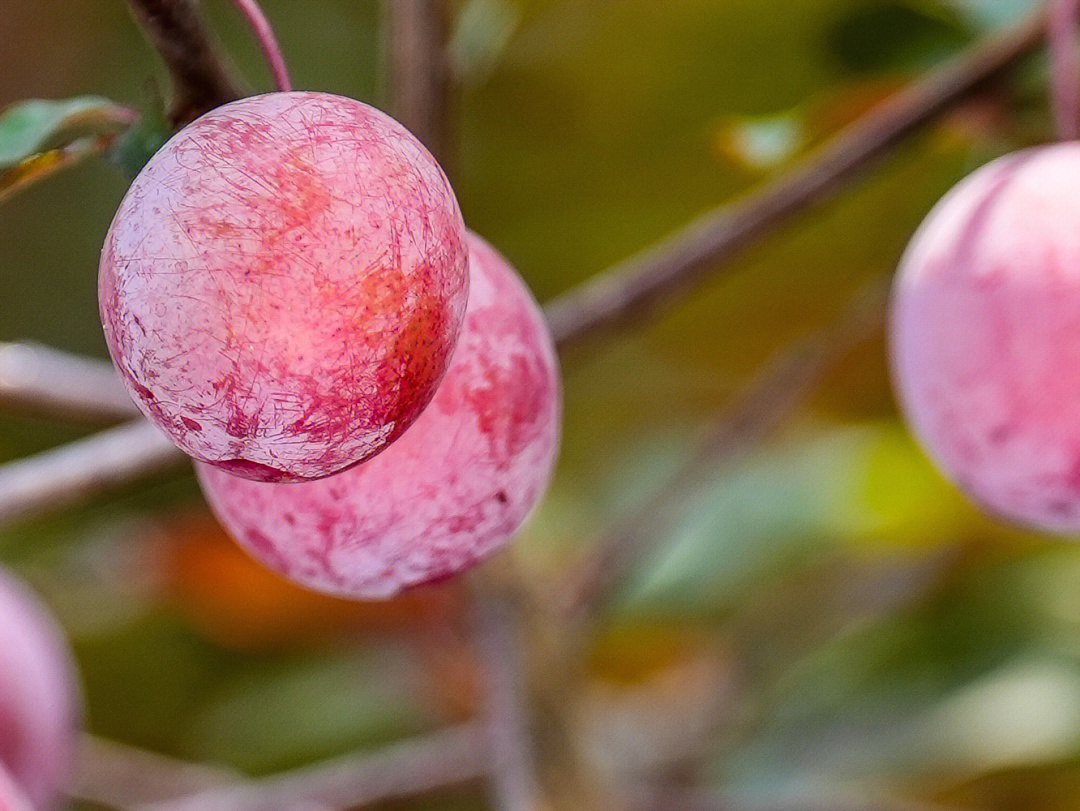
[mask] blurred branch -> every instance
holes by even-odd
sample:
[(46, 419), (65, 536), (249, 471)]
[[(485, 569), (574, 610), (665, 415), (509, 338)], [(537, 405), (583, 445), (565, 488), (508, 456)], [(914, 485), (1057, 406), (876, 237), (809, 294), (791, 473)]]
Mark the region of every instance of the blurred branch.
[(139, 414), (111, 364), (62, 352), (45, 346), (29, 343), (0, 343), (0, 407), (22, 410), (32, 414), (95, 421), (130, 418)]
[(71, 792), (71, 797), (112, 808), (134, 809), (145, 804), (155, 803), (233, 783), (238, 779), (235, 773), (205, 765), (190, 763), (92, 736), (86, 735), (84, 739), (80, 758), (81, 772)]
[(144, 807), (143, 811), (289, 811), (312, 802), (343, 808), (356, 808), (470, 782), (482, 776), (487, 768), (487, 749), (484, 731), (479, 725), (469, 723), (436, 732), (422, 737), (393, 744), (377, 751), (350, 755), (321, 764), (221, 789), (213, 789), (178, 800)]
[(139, 420), (97, 433), (69, 444), (0, 466), (0, 526), (33, 517), (49, 511), (71, 506), (176, 466), (187, 457), (168, 439), (147, 421)]
[(624, 799), (628, 811), (725, 811), (960, 811), (955, 807), (893, 799), (841, 800), (834, 801), (812, 800), (760, 803), (717, 795), (701, 789), (685, 789), (659, 795), (649, 787), (636, 787), (625, 794)]
[(383, 4), (387, 42), (386, 49), (391, 90), (391, 106), (395, 116), (425, 145), (450, 175), (454, 163), (451, 103), (451, 77), (447, 44), (448, 13), (446, 0), (384, 0)]
[(568, 613), (589, 617), (652, 550), (657, 531), (657, 516), (669, 515), (696, 493), (703, 483), (734, 464), (784, 422), (827, 372), (856, 346), (876, 333), (883, 321), (888, 285), (880, 279), (858, 295), (836, 322), (809, 335), (777, 356), (708, 430), (696, 453), (664, 487), (603, 536), (577, 582), (571, 585), (566, 606)]
[(535, 811), (539, 806), (540, 793), (529, 721), (524, 710), (531, 702), (524, 685), (522, 617), (521, 607), (507, 597), (491, 593), (477, 596), (476, 623), (480, 652), (487, 667), (487, 722), (490, 741), (490, 758), (489, 779), (495, 798), (495, 808), (501, 811)]
[(826, 202), (853, 176), (879, 160), (902, 141), (1037, 48), (1045, 36), (1046, 14), (1041, 9), (1014, 27), (979, 44), (901, 92), (841, 132), (806, 161), (747, 198), (716, 209), (656, 245), (621, 262), (548, 303), (546, 311), (556, 341), (561, 345), (622, 324), (672, 297), (741, 253), (794, 215)]
[(1073, 140), (1080, 137), (1080, 36), (1077, 31), (1080, 24), (1080, 0), (1050, 0), (1048, 27), (1051, 93), (1058, 134), (1062, 140)]
[(170, 122), (177, 128), (184, 125), (208, 110), (243, 96), (243, 88), (222, 56), (218, 42), (209, 29), (198, 7), (197, 0), (128, 0), (135, 17), (167, 66), (173, 84), (173, 96), (169, 111)]

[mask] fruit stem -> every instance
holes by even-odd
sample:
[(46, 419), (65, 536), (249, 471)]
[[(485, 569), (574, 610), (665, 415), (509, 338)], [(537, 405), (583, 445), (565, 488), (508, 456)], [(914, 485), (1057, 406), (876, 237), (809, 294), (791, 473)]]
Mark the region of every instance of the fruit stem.
[(292, 85), (287, 65), (282, 51), (268, 19), (256, 0), (233, 0), (234, 4), (249, 22), (266, 57), (279, 91), (287, 92), (292, 90)]
[(1055, 0), (1051, 4), (1048, 22), (1051, 94), (1058, 135), (1061, 140), (1075, 140), (1080, 138), (1080, 37), (1077, 30), (1077, 23), (1080, 16), (1080, 0)]

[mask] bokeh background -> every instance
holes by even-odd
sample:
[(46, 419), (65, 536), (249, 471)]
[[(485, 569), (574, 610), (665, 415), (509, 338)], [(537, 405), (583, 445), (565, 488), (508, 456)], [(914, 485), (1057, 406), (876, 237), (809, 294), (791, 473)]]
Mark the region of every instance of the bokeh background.
[[(600, 638), (585, 654), (575, 686), (553, 710), (585, 769), (601, 784), (691, 759), (696, 778), (736, 801), (835, 805), (862, 797), (894, 797), (956, 809), (1080, 809), (1080, 546), (1007, 527), (975, 510), (936, 473), (897, 418), (880, 337), (852, 351), (787, 423), (749, 456), (723, 469), (656, 530), (655, 550), (605, 610)], [(452, 41), (459, 75), (455, 183), (467, 221), (513, 260), (541, 302), (775, 175), (907, 81), (1034, 6), (1025, 0), (467, 0)], [(0, 557), (39, 589), (71, 635), (83, 673), (93, 733), (176, 757), (262, 774), (385, 743), (468, 717), (476, 710), (480, 662), (459, 629), (468, 598), (461, 581), (425, 589), (389, 603), (355, 605), (305, 594), (277, 579), (236, 551), (207, 512), (187, 472), (54, 517), (0, 530)], [(651, 494), (690, 456), (702, 431), (775, 353), (833, 320), (869, 279), (890, 275), (909, 236), (931, 206), (959, 178), (995, 155), (1051, 137), (1042, 61), (1036, 57), (914, 139), (831, 203), (779, 230), (723, 276), (645, 322), (565, 353), (565, 436), (559, 472), (545, 503), (507, 556), (541, 597), (557, 591), (605, 528)], [(71, 351), (105, 356), (96, 306), (97, 251), (129, 178), (106, 161), (92, 161), (33, 186), (0, 205), (0, 341), (30, 339)], [(24, 98), (100, 94), (147, 109), (165, 86), (160, 66), (119, 0), (3, 0), (0, 4), (0, 106)], [(385, 102), (378, 4), (369, 0), (264, 0), (300, 88), (334, 91), (378, 104)], [(76, 438), (89, 429), (20, 415), (0, 414), (0, 462)], [(272, 86), (261, 55), (230, 3), (203, 3), (239, 69), (256, 89)], [(478, 809), (489, 807), (482, 786), (468, 786), (387, 808)]]

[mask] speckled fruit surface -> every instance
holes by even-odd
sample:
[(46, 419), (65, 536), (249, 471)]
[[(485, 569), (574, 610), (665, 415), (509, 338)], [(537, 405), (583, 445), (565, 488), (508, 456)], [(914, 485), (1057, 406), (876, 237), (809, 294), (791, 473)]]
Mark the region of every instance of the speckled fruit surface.
[(556, 356), (542, 313), (515, 271), (487, 244), (470, 233), (471, 288), (464, 327), (450, 369), (430, 406), (400, 439), (375, 458), (348, 471), (320, 481), (297, 484), (267, 484), (240, 479), (212, 466), (196, 465), (200, 480), (212, 508), (237, 541), (255, 556), (297, 582), (314, 589), (362, 599), (387, 598), (410, 586), (440, 580), (466, 569), (506, 543), (520, 527), (547, 487), (558, 449), (561, 412), (561, 386)]
[(462, 322), (468, 283), (464, 225), (452, 190), (439, 166), (416, 139), (391, 118), (360, 102), (324, 93), (292, 92), (245, 98), (209, 112), (175, 135), (140, 172), (117, 211), (104, 245), (99, 274), (100, 309), (110, 353), (138, 406), (188, 454), (246, 477), (268, 481), (318, 479), (373, 456), (403, 432), (429, 402), (447, 368)]
[(952, 479), (992, 513), (1038, 528), (1062, 532), (1080, 532), (1080, 145), (1072, 143), (1044, 147), (1011, 155), (987, 165), (959, 184), (938, 204), (918, 232), (904, 258), (895, 284), (891, 324), (891, 355), (896, 388), (905, 415), (927, 449)]
[(0, 571), (0, 762), (39, 811), (56, 807), (73, 772), (81, 718), (81, 694), (72, 658), (65, 641), (50, 615), (28, 588), (9, 574)]

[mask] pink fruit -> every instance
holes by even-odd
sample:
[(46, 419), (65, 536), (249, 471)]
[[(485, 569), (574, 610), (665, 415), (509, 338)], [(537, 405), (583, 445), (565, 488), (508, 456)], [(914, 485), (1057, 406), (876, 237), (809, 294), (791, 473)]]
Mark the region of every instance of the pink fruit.
[(40, 811), (56, 805), (73, 771), (81, 716), (81, 696), (73, 660), (60, 631), (47, 611), (24, 585), (9, 575), (0, 571), (0, 764)]
[(429, 402), (447, 368), (461, 325), (469, 285), (464, 227), (452, 189), (438, 165), (417, 140), (391, 118), (360, 102), (324, 93), (290, 92), (241, 99), (205, 114), (172, 138), (137, 176), (115, 216), (104, 245), (99, 276), (100, 311), (110, 352), (138, 406), (188, 454), (239, 475), (268, 482), (326, 477), (374, 455), (403, 432)]
[(1059, 531), (1080, 531), (1080, 144), (1060, 144), (1011, 155), (982, 168), (953, 189), (926, 219), (905, 255), (895, 287), (891, 328), (891, 351), (897, 391), (907, 417), (929, 452), (958, 484), (991, 511), (1036, 527)]
[(542, 314), (515, 271), (486, 242), (469, 234), (471, 286), (465, 323), (450, 369), (431, 404), (403, 436), (379, 456), (351, 470), (314, 483), (272, 484), (242, 480), (212, 466), (197, 465), (200, 481), (211, 506), (239, 543), (263, 562), (301, 584), (317, 590), (359, 598), (387, 598), (405, 588), (445, 578), (471, 566), (507, 542), (543, 494), (550, 477), (558, 447), (561, 401), (557, 360)]
[(35, 811), (22, 789), (0, 763), (0, 811)]

